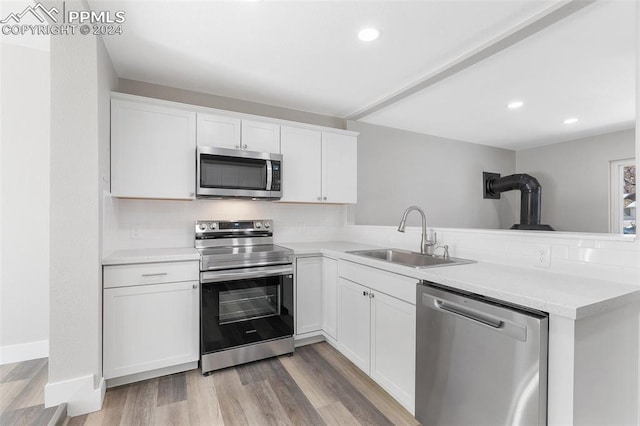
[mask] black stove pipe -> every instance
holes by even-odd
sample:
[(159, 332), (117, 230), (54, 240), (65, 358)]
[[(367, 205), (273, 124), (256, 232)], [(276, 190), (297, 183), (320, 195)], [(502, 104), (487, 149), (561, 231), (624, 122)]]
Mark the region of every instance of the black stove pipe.
[(520, 190), (521, 194), (520, 224), (514, 224), (511, 229), (532, 230), (545, 230), (554, 231), (550, 225), (541, 225), (541, 206), (542, 188), (537, 179), (527, 174), (515, 174), (503, 177), (499, 177), (499, 175), (491, 174), (493, 176), (485, 176), (485, 194), (486, 198), (499, 198), (499, 194), (506, 191), (515, 190)]

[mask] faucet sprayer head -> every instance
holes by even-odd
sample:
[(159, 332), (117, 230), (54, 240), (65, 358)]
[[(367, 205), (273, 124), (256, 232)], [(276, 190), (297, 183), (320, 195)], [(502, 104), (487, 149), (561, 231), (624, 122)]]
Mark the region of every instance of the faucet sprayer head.
[(403, 217), (398, 227), (397, 231), (400, 232), (404, 233), (405, 232), (406, 218), (407, 217)]

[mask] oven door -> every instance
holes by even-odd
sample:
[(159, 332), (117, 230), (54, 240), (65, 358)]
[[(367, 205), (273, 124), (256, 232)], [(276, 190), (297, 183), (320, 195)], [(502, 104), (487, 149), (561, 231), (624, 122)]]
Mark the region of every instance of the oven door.
[(197, 154), (197, 187), (196, 196), (201, 197), (221, 197), (265, 198), (272, 199), (281, 197), (280, 180), (281, 154), (275, 154), (207, 147), (198, 147)]
[(201, 272), (201, 354), (206, 354), (245, 345), (293, 335), (293, 265), (272, 266), (248, 268), (232, 270)]

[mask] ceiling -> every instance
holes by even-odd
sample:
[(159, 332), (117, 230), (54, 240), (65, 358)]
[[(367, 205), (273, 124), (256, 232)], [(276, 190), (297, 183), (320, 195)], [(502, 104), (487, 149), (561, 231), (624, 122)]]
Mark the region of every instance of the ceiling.
[[(125, 10), (126, 16), (122, 35), (103, 37), (119, 77), (338, 117), (348, 117), (416, 84), (459, 58), (558, 4), (554, 1), (535, 0), (403, 1), (260, 1), (181, 1), (89, 0), (93, 10)], [(562, 121), (569, 115), (581, 118), (572, 128), (579, 136), (634, 126), (635, 109), (635, 2), (631, 0), (600, 0), (507, 49), (395, 103), (360, 118), (361, 121), (476, 143), (515, 149), (572, 138)], [(383, 33), (375, 42), (365, 43), (356, 38), (358, 30), (372, 25)], [(507, 111), (506, 103), (516, 98), (525, 101), (523, 109)]]

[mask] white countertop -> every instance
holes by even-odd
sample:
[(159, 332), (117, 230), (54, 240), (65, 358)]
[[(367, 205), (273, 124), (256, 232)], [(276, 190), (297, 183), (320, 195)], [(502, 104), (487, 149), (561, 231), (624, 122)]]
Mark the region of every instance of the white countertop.
[(482, 262), (454, 266), (419, 269), (346, 253), (346, 251), (362, 250), (382, 247), (345, 242), (333, 241), (312, 243), (285, 243), (280, 245), (294, 250), (294, 255), (305, 255), (317, 253), (346, 260), (415, 278), (429, 281), (492, 298), (573, 319), (579, 319), (618, 307), (627, 303), (640, 300), (640, 287), (628, 284), (598, 280), (555, 273), (541, 269), (516, 267), (505, 265)]
[[(516, 267), (485, 262), (423, 269), (400, 265), (347, 253), (349, 251), (382, 248), (376, 246), (340, 241), (292, 243), (278, 243), (278, 245), (292, 249), (297, 256), (320, 254), (369, 266), (421, 280), (425, 280), (530, 308), (573, 319), (579, 319), (612, 309), (625, 304), (640, 300), (640, 287), (629, 284), (592, 279), (555, 273), (541, 269)], [(155, 249), (120, 250), (113, 253), (103, 259), (103, 265), (116, 265), (178, 261), (200, 260), (200, 253), (195, 248), (164, 248)]]
[(103, 258), (102, 264), (105, 266), (110, 265), (123, 265), (130, 264), (151, 263), (196, 260), (200, 260), (200, 253), (194, 248), (157, 248), (153, 249), (133, 249), (116, 251)]

